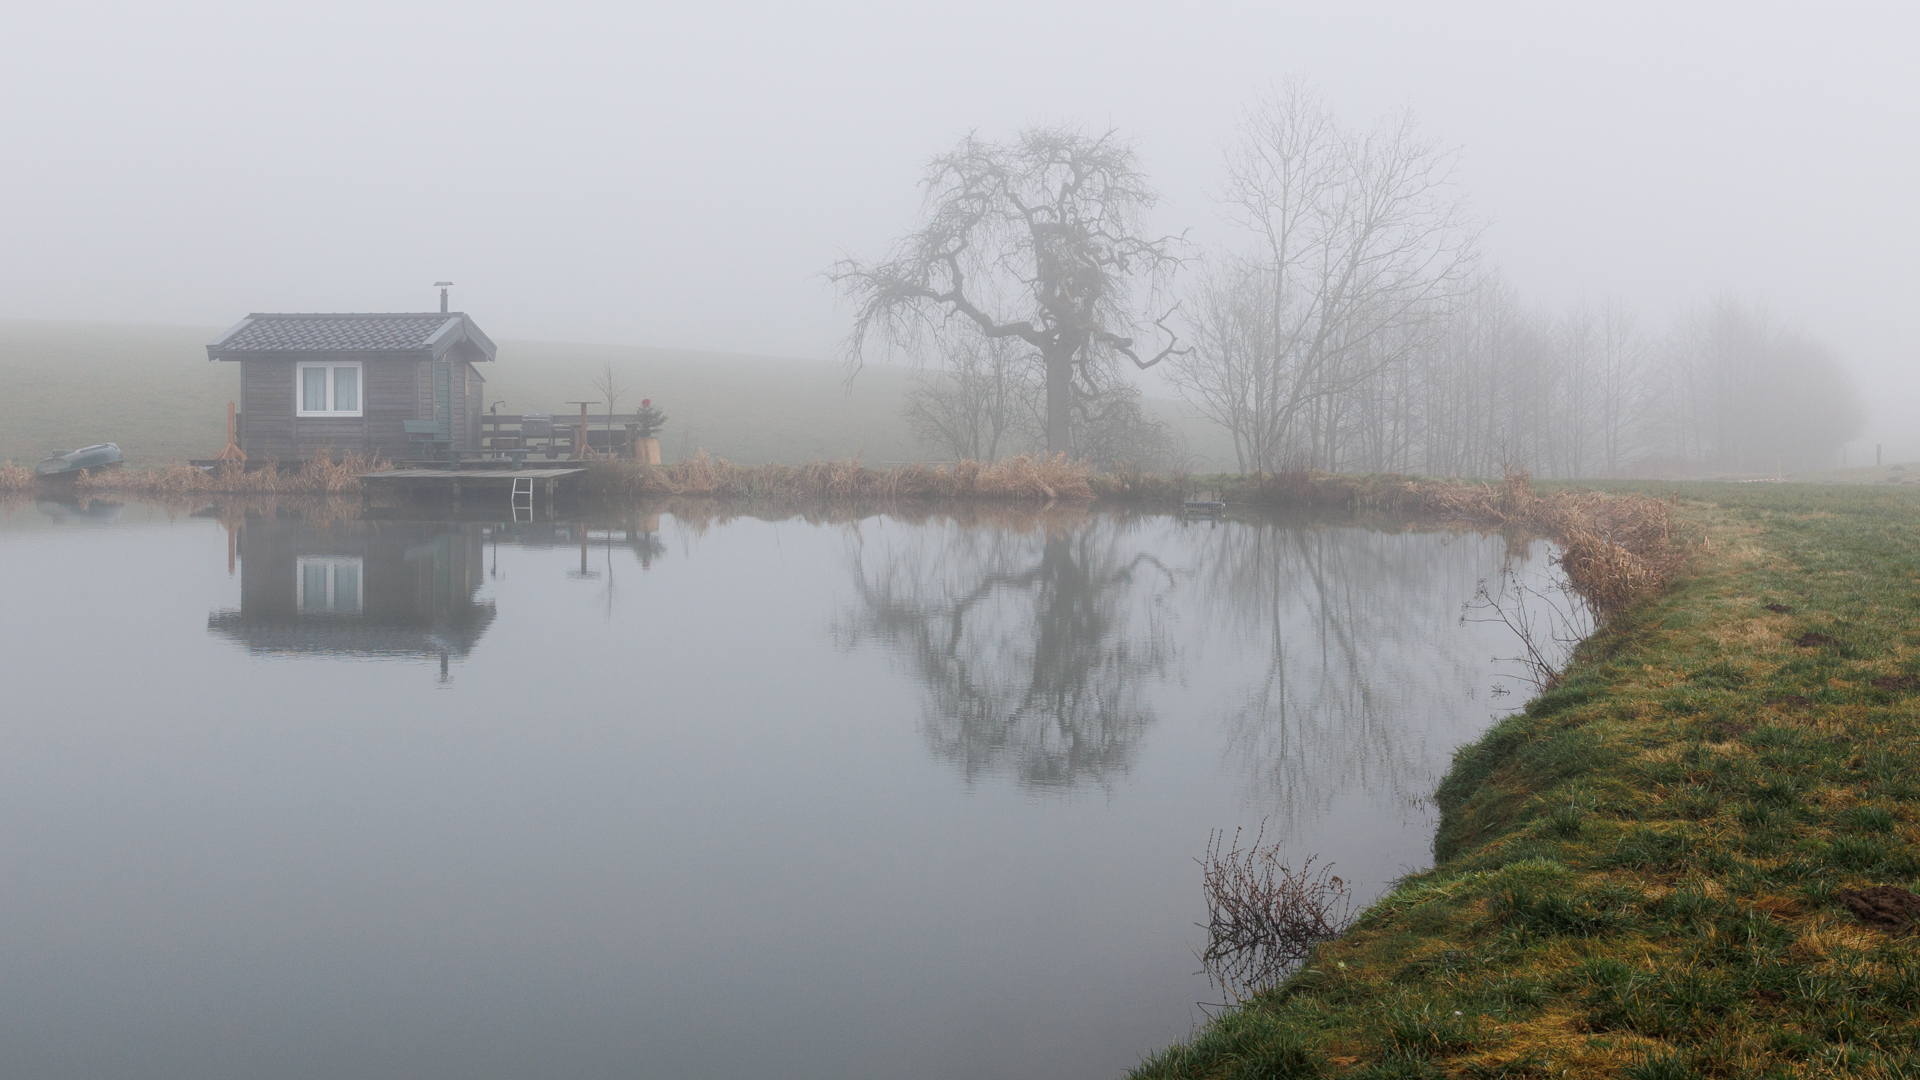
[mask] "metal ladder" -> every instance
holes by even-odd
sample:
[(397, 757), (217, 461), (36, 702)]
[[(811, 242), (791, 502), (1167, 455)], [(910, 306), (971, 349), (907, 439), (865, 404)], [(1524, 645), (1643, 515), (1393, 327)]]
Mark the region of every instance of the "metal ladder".
[(525, 510), (527, 520), (532, 520), (533, 498), (533, 485), (531, 477), (513, 477), (510, 498), (511, 508), (516, 521), (523, 520), (520, 513)]

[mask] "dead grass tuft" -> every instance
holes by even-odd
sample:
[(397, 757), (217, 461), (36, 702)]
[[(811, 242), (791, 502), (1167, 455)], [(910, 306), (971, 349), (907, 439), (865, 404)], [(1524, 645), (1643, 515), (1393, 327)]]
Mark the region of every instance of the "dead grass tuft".
[(9, 459), (0, 463), (0, 492), (24, 492), (33, 490), (35, 483), (35, 472), (29, 467), (16, 465)]
[(1537, 493), (1527, 472), (1510, 473), (1498, 484), (1384, 476), (1348, 477), (1311, 471), (1237, 478), (1229, 497), (1256, 504), (1394, 512), (1424, 519), (1495, 527), (1507, 532), (1547, 536), (1562, 547), (1561, 563), (1571, 583), (1603, 618), (1618, 613), (1639, 600), (1659, 594), (1682, 566), (1686, 549), (1677, 542), (1667, 502), (1651, 496), (1563, 490)]
[(84, 474), (67, 482), (77, 494), (110, 493), (164, 499), (171, 497), (203, 495), (334, 495), (360, 491), (358, 475), (391, 467), (382, 460), (351, 452), (336, 458), (326, 453), (310, 459), (296, 472), (282, 473), (273, 465), (249, 471), (234, 462), (209, 470), (177, 463), (156, 469), (114, 469)]

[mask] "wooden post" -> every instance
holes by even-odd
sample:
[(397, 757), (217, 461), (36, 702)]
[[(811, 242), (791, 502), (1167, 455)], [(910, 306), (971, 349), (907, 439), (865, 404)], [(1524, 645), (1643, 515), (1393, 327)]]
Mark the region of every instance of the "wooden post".
[(215, 460), (226, 462), (245, 462), (246, 455), (236, 442), (236, 404), (230, 400), (228, 404), (227, 431), (227, 441), (225, 447), (215, 456)]
[(576, 460), (587, 460), (590, 456), (587, 431), (588, 427), (588, 406), (595, 402), (585, 401), (571, 401), (567, 403), (580, 405), (580, 418), (575, 445), (571, 457)]

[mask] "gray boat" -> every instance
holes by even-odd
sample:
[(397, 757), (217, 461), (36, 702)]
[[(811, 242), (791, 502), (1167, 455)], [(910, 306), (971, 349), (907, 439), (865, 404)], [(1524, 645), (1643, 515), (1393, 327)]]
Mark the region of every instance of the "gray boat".
[(53, 451), (50, 456), (36, 466), (36, 476), (46, 479), (63, 479), (76, 477), (86, 470), (117, 467), (123, 465), (123, 456), (116, 443), (104, 443), (69, 451)]

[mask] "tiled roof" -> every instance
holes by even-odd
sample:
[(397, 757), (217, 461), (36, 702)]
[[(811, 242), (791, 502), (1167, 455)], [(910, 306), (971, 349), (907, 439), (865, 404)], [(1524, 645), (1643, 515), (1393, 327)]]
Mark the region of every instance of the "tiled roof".
[(457, 313), (394, 313), (390, 314), (254, 314), (214, 344), (222, 352), (325, 351), (379, 351), (429, 349), (431, 339), (450, 323), (460, 323), (465, 317)]

